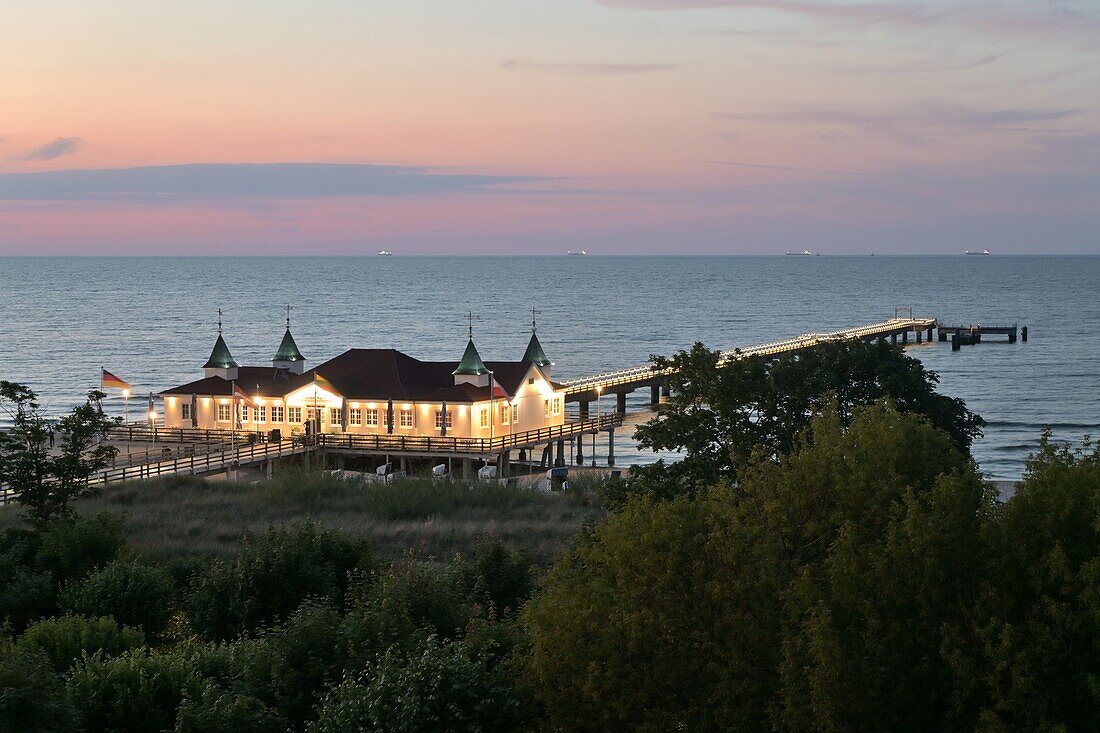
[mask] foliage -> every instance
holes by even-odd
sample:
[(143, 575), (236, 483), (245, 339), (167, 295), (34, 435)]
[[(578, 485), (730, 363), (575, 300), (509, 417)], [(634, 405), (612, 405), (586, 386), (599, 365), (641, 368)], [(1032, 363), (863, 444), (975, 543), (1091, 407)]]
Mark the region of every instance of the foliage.
[(271, 528), (259, 537), (247, 538), (236, 558), (228, 562), (217, 560), (196, 578), (187, 598), (187, 611), (193, 627), (208, 639), (227, 639), (286, 617), (307, 597), (323, 598), (338, 606), (342, 603), (349, 571), (370, 566), (370, 557), (366, 545), (321, 529), (313, 525), (306, 525), (293, 532)]
[(350, 679), (325, 696), (317, 722), (308, 729), (314, 733), (377, 732), (393, 733), (435, 731), (441, 733), (465, 731), (483, 733), (516, 730), (522, 719), (522, 711), (509, 686), (479, 659), (470, 656), (459, 642), (440, 642), (434, 637), (428, 637), (410, 654), (388, 653), (358, 679)]
[(41, 540), (35, 558), (35, 566), (49, 573), (59, 583), (80, 578), (116, 559), (125, 544), (124, 525), (123, 517), (102, 512), (98, 512), (92, 516), (55, 520), (45, 524), (40, 534)]
[(118, 625), (113, 618), (93, 618), (78, 616), (65, 616), (58, 618), (46, 619), (33, 624), (26, 629), (18, 640), (18, 647), (39, 649), (44, 652), (55, 670), (62, 674), (85, 654), (92, 655), (100, 652), (105, 656), (116, 656), (125, 651), (143, 646), (146, 639), (140, 630)]
[[(25, 507), (27, 519), (33, 523), (44, 523), (52, 519), (72, 517), (71, 501), (95, 493), (88, 480), (111, 463), (118, 449), (103, 442), (109, 430), (118, 421), (107, 416), (102, 407), (103, 391), (90, 391), (84, 404), (55, 422), (43, 417), (37, 395), (28, 386), (0, 380), (0, 407), (11, 421), (11, 429), (0, 432), (0, 480), (14, 495), (16, 501)], [(50, 448), (58, 434), (61, 438), (57, 452)]]
[(524, 551), (510, 551), (496, 538), (491, 536), (479, 542), (471, 562), (461, 557), (455, 558), (454, 571), (474, 602), (496, 615), (517, 610), (530, 596), (534, 589), (534, 583), (530, 556)]
[(60, 604), (66, 611), (87, 616), (111, 616), (120, 624), (142, 628), (147, 634), (157, 634), (166, 627), (171, 617), (174, 591), (170, 575), (161, 567), (130, 561), (116, 561), (67, 586), (61, 594)]
[(189, 658), (182, 654), (164, 654), (142, 649), (125, 652), (120, 656), (109, 658), (99, 655), (85, 659), (71, 671), (67, 685), (69, 698), (79, 714), (83, 726), (86, 730), (143, 733), (173, 729), (181, 702), (186, 698), (199, 698), (204, 687)]
[(680, 462), (636, 469), (629, 488), (631, 493), (651, 493), (659, 499), (725, 482), (735, 482), (758, 450), (763, 450), (763, 458), (771, 460), (792, 450), (816, 413), (834, 410), (846, 425), (858, 406), (889, 401), (901, 412), (921, 414), (950, 435), (958, 449), (966, 452), (985, 423), (960, 401), (937, 393), (938, 376), (899, 348), (883, 342), (870, 344), (854, 341), (822, 344), (799, 353), (766, 358), (758, 357), (733, 360), (719, 367), (720, 354), (699, 344), (670, 358), (654, 357), (654, 368), (673, 368), (672, 397), (653, 419), (637, 428), (639, 445), (656, 450), (684, 451), (686, 457)]
[(395, 563), (376, 580), (365, 592), (367, 602), (405, 614), (416, 628), (426, 629), (439, 636), (447, 639), (454, 638), (469, 621), (471, 610), (468, 604), (468, 597), (453, 567), (442, 566), (437, 563), (409, 558), (404, 561)]
[(197, 698), (185, 697), (179, 710), (174, 733), (285, 733), (288, 729), (287, 722), (254, 697), (221, 689), (213, 683), (207, 683)]
[(568, 730), (833, 729), (924, 730), (949, 700), (950, 669), (938, 652), (944, 641), (943, 624), (960, 622), (971, 603), (980, 561), (982, 525), (993, 514), (993, 495), (949, 437), (917, 417), (878, 406), (855, 409), (848, 427), (836, 413), (814, 421), (812, 440), (778, 463), (761, 459), (745, 472), (737, 488), (721, 488), (663, 503), (636, 497), (554, 568), (540, 594), (524, 610), (532, 634), (532, 666), (553, 723)]
[(967, 645), (966, 627), (957, 632), (960, 642), (950, 647), (958, 678), (974, 683), (960, 690), (957, 706), (979, 710), (981, 730), (1100, 730), (1100, 447), (1088, 442), (1077, 451), (1053, 444), (1047, 432), (1030, 462), (1023, 482), (1005, 506), (1002, 518), (991, 535), (989, 556), (991, 568), (980, 602), (975, 605), (976, 645)]
[(0, 730), (12, 733), (60, 733), (77, 729), (75, 714), (64, 693), (64, 687), (59, 677), (54, 671), (49, 659), (43, 651), (30, 646), (15, 645), (10, 640), (0, 638)]

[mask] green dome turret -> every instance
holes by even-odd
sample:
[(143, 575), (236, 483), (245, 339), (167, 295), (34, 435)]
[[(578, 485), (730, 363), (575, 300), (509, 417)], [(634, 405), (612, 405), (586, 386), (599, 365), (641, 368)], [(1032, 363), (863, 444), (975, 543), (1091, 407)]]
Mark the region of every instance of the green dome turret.
[(274, 362), (294, 362), (303, 361), (305, 358), (301, 353), (288, 327), (285, 332), (281, 342), (275, 355), (272, 360)]
[(206, 369), (233, 369), (239, 366), (232, 356), (220, 332), (219, 333), (210, 357), (204, 367)]
[(526, 350), (522, 358), (523, 361), (529, 361), (534, 363), (541, 368), (551, 364), (544, 351), (534, 331), (533, 331)]
[(453, 375), (478, 376), (487, 375), (489, 371), (482, 360), (477, 350), (471, 337), (469, 340), (461, 360)]

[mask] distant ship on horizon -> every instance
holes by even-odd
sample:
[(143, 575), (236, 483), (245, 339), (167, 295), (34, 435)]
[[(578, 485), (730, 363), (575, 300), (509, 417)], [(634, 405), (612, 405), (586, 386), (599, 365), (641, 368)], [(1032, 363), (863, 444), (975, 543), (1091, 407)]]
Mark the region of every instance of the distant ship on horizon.
[(804, 250), (797, 251), (787, 250), (785, 255), (792, 256), (812, 256), (816, 254), (808, 249), (802, 249)]
[(977, 251), (965, 250), (964, 253), (966, 255), (990, 255), (991, 251), (987, 248)]
[(570, 250), (566, 252), (568, 256), (587, 256), (588, 254), (586, 250), (580, 250), (576, 251)]
[(384, 249), (377, 252), (378, 256), (392, 256), (393, 254), (392, 252)]

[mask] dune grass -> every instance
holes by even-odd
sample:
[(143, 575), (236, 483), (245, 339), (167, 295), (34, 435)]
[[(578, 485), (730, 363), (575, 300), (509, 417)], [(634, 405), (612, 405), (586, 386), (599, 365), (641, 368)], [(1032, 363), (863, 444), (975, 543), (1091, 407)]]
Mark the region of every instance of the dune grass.
[[(559, 555), (581, 525), (603, 514), (591, 484), (576, 480), (571, 491), (551, 493), (493, 483), (441, 482), (415, 478), (387, 484), (348, 482), (301, 468), (287, 468), (268, 480), (251, 483), (232, 483), (181, 477), (108, 486), (99, 497), (81, 500), (76, 507), (82, 515), (103, 511), (124, 514), (129, 545), (141, 556), (160, 560), (189, 555), (231, 555), (245, 533), (312, 522), (370, 540), (377, 558), (397, 558), (410, 552), (418, 556), (441, 558), (470, 551), (485, 534), (493, 534), (508, 546), (527, 549), (539, 564), (547, 564)], [(0, 527), (16, 524), (17, 506), (0, 507)]]

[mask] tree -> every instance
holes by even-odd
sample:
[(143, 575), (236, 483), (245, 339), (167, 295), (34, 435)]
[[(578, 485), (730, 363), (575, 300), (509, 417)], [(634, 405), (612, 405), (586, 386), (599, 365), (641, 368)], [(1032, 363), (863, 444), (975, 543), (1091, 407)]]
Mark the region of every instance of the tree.
[(968, 727), (945, 713), (954, 697), (955, 681), (948, 659), (941, 655), (949, 630), (965, 628), (984, 567), (986, 528), (996, 515), (994, 494), (953, 440), (922, 417), (877, 405), (854, 408), (847, 421), (834, 411), (814, 419), (811, 433), (790, 455), (750, 461), (736, 487), (722, 486), (662, 503), (644, 495), (632, 499), (554, 566), (541, 591), (523, 610), (532, 638), (531, 666), (554, 725), (568, 730), (920, 730)]
[(900, 412), (920, 414), (950, 435), (959, 451), (968, 452), (973, 439), (981, 433), (982, 419), (968, 410), (963, 401), (937, 393), (938, 376), (895, 346), (883, 342), (869, 343), (847, 341), (821, 344), (798, 354), (738, 359), (722, 364), (719, 353), (699, 344), (670, 358), (654, 357), (654, 368), (673, 370), (671, 399), (653, 419), (638, 428), (636, 436), (642, 447), (685, 452), (684, 460), (672, 465), (662, 463), (637, 469), (628, 493), (651, 493), (660, 498), (725, 482), (735, 482), (758, 448), (769, 461), (792, 450), (816, 413), (832, 409), (846, 425), (857, 407), (889, 400)]
[[(37, 396), (28, 386), (0, 380), (0, 406), (12, 424), (11, 430), (0, 431), (0, 486), (5, 486), (26, 509), (26, 519), (38, 525), (55, 518), (69, 518), (74, 514), (70, 504), (74, 499), (95, 493), (88, 481), (98, 472), (109, 466), (118, 449), (103, 442), (109, 431), (118, 421), (107, 416), (102, 408), (103, 392), (91, 390), (85, 402), (60, 420), (52, 421), (43, 416)], [(51, 450), (51, 443), (58, 433), (62, 438), (57, 452)]]

